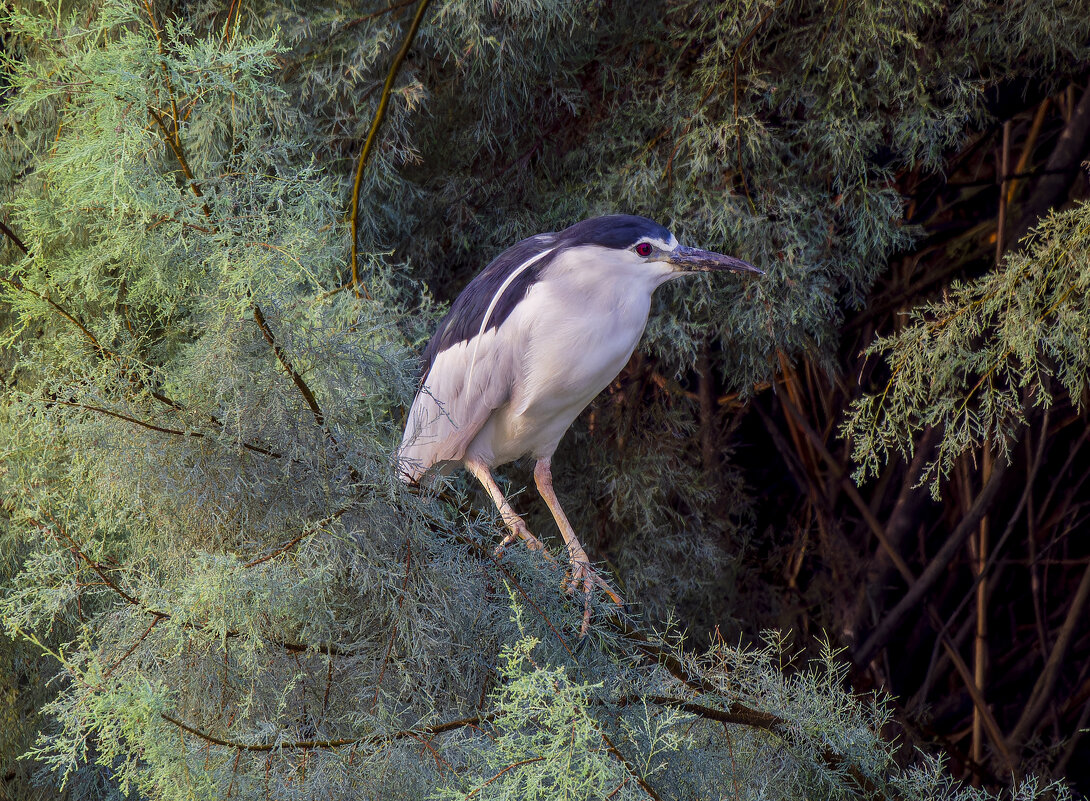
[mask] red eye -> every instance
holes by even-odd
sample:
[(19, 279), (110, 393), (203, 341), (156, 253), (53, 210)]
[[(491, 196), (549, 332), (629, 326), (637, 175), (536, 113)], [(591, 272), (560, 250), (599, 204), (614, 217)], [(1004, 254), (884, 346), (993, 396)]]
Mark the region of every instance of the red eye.
[(636, 253), (642, 257), (646, 257), (650, 255), (652, 251), (652, 247), (649, 243), (643, 242), (636, 245), (635, 249)]

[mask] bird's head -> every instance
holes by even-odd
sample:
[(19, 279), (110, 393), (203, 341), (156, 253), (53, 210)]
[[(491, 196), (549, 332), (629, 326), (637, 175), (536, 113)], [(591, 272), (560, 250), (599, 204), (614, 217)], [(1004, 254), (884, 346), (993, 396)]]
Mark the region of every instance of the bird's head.
[(646, 274), (659, 283), (678, 277), (703, 272), (736, 272), (763, 275), (763, 271), (743, 260), (731, 256), (681, 245), (669, 230), (647, 218), (631, 215), (611, 215), (584, 220), (558, 234), (563, 246), (586, 248), (600, 259), (624, 267), (626, 272), (632, 274)]

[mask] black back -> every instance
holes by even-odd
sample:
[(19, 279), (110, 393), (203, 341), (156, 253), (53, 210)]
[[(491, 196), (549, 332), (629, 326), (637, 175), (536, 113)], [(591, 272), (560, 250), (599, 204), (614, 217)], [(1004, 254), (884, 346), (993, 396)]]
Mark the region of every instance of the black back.
[(499, 328), (556, 256), (568, 248), (586, 245), (596, 245), (616, 249), (625, 249), (646, 236), (668, 240), (671, 234), (662, 226), (646, 218), (629, 215), (611, 215), (581, 221), (558, 233), (544, 233), (523, 240), (504, 251), (473, 279), (458, 296), (426, 347), (424, 354), (426, 376), (439, 353), (461, 342), (467, 341), (478, 335), (485, 314), (494, 297), (509, 276), (529, 259), (552, 248), (552, 252), (542, 258), (520, 274), (508, 285), (492, 310), (486, 329)]

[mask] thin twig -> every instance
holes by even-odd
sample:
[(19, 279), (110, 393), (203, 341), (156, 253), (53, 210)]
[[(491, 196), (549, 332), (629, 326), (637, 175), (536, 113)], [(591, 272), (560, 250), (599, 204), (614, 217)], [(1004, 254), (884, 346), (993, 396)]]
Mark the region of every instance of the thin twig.
[(607, 750), (617, 758), (640, 787), (655, 801), (664, 801), (658, 792), (638, 773), (636, 768), (620, 751), (604, 731), (599, 731), (600, 734), (607, 747)]
[(461, 719), (416, 729), (408, 729), (390, 733), (351, 738), (281, 742), (250, 744), (227, 740), (197, 729), (165, 713), (160, 713), (162, 719), (199, 738), (210, 744), (251, 752), (264, 752), (307, 749), (333, 749), (349, 746), (381, 745), (403, 739), (416, 737), (422, 734), (433, 736), (471, 726), (478, 726), (493, 719), (494, 714)]
[(125, 421), (149, 430), (172, 435), (186, 437), (202, 438), (206, 435), (199, 432), (168, 428), (151, 423), (117, 412), (102, 407), (70, 401), (54, 400), (47, 400), (43, 402), (46, 407), (55, 406), (62, 406), (90, 411)]
[[(288, 374), (303, 396), (316, 422), (323, 430), (330, 441), (337, 445), (336, 439), (324, 424), (324, 416), (313, 394), (300, 374), (295, 370), (284, 351), (275, 339), (259, 305), (255, 303), (253, 307), (253, 315), (263, 336), (272, 348), (278, 361)], [(164, 133), (167, 143), (171, 148), (183, 172), (194, 195), (202, 200), (202, 211), (210, 221), (213, 216), (207, 201), (203, 201), (203, 193), (182, 151), (180, 138), (176, 135), (171, 139), (169, 131), (161, 116), (149, 106), (149, 111)], [(218, 226), (214, 226), (214, 231), (218, 230)]]
[[(178, 436), (196, 438), (206, 438), (206, 434), (198, 431), (175, 429), (157, 425), (125, 414), (97, 406), (70, 401), (44, 400), (45, 406), (63, 406), (90, 411), (122, 420), (152, 431)], [(246, 442), (241, 442), (240, 445), (245, 449), (274, 458), (281, 458), (281, 454), (266, 448)], [(211, 418), (214, 423), (223, 426), (217, 419)], [(167, 399), (172, 406), (173, 401)]]
[[(278, 361), (301, 393), (317, 424), (324, 429), (324, 415), (315, 398), (313, 393), (300, 374), (295, 370), (283, 349), (276, 340), (259, 306), (256, 303), (253, 307), (253, 315), (263, 336), (272, 348)], [(327, 430), (327, 436), (333, 439), (332, 435)]]
[[(384, 119), (395, 79), (414, 39), (425, 12), (431, 0), (420, 0), (412, 22), (400, 49), (395, 56), (388, 73), (370, 129), (358, 159), (353, 188), (350, 217), (351, 241), (351, 266), (352, 280), (356, 298), (360, 299), (360, 286), (358, 272), (358, 218), (359, 200), (362, 184), (363, 170), (377, 139), (377, 133)], [(370, 300), (370, 296), (364, 287), (364, 294)]]
[(164, 135), (164, 140), (173, 152), (192, 192), (197, 198), (202, 199), (202, 212), (210, 221), (213, 217), (212, 212), (194, 175), (182, 150), (180, 140), (176, 133), (172, 136), (161, 115), (152, 107), (148, 106), (148, 111), (159, 126)]
[(351, 20), (347, 22), (335, 31), (336, 34), (340, 34), (367, 21), (374, 19), (389, 13), (403, 9), (413, 4), (417, 0), (402, 0), (402, 2), (395, 3), (386, 7)]
[(257, 565), (271, 560), (293, 548), (305, 538), (321, 530), (324, 526), (340, 517), (348, 511), (350, 507), (344, 507), (323, 519), (306, 526), (301, 533), (269, 553), (254, 559), (244, 564), (244, 568), (251, 568)]
[[(842, 473), (842, 469), (825, 448), (819, 437), (785, 395), (780, 397), (781, 402), (817, 451), (839, 477), (847, 495), (850, 497), (910, 588), (904, 597), (916, 596), (922, 603), (941, 642), (962, 679), (973, 701), (975, 710), (994, 745), (1009, 767), (1014, 766), (1002, 732), (991, 711), (985, 702), (975, 679), (954, 645), (946, 635), (942, 622), (932, 605), (919, 591), (923, 578), (917, 579), (890, 541), (885, 531), (848, 477)], [(980, 505), (989, 487), (992, 497), (997, 489), (990, 476), (976, 501), (954, 533), (963, 532), (961, 542), (967, 539), (983, 516), (986, 505)], [(873, 633), (855, 655), (856, 664), (867, 665), (879, 649), (868, 650), (875, 638)], [(996, 471), (1000, 476), (1006, 469), (1006, 462), (1001, 462)], [(931, 570), (939, 556), (937, 555), (925, 572)], [(868, 654), (866, 661), (860, 654)], [(947, 557), (953, 558), (953, 551)], [(876, 632), (883, 629), (880, 625)]]
[(893, 609), (887, 614), (853, 655), (858, 664), (867, 664), (885, 645), (908, 616), (924, 601), (925, 597), (940, 577), (944, 575), (948, 566), (968, 538), (976, 529), (980, 519), (991, 505), (997, 495), (1008, 467), (1007, 461), (1001, 458), (994, 467), (990, 478), (977, 496), (972, 506), (940, 548), (917, 579)]
[[(49, 517), (54, 526), (49, 526), (28, 515), (27, 518), (30, 523), (40, 530), (56, 537), (60, 536), (67, 540), (72, 549), (102, 580), (108, 587), (130, 604), (145, 609), (141, 601), (126, 591), (113, 581), (98, 562), (91, 559), (68, 533), (66, 529), (47, 511), (43, 513)], [(169, 618), (168, 614), (151, 610), (146, 610), (151, 614)]]
[(171, 105), (174, 128), (173, 134), (176, 143), (180, 146), (179, 133), (180, 117), (178, 111), (176, 99), (166, 62), (167, 54), (161, 31), (152, 8), (151, 0), (143, 0), (143, 4), (147, 13), (157, 44), (158, 51), (162, 59), (160, 63), (163, 73), (168, 95)]
[(163, 617), (157, 616), (153, 616), (151, 623), (139, 638), (127, 649), (125, 653), (110, 666), (103, 674), (104, 679), (109, 677), (136, 649), (149, 635), (153, 629)]
[(524, 765), (543, 761), (546, 757), (534, 757), (521, 760), (508, 765), (478, 787), (473, 790), (465, 796), (465, 799), (469, 799), (475, 795), (509, 771), (517, 767)]
[(1083, 614), (1090, 597), (1090, 563), (1084, 572), (1048, 659), (1032, 690), (1028, 701), (1009, 738), (1009, 745), (1013, 751), (1020, 751), (1023, 745), (1035, 729), (1041, 716), (1052, 697), (1063, 660), (1070, 645), (1076, 629), (1083, 620)]
[(6, 236), (18, 247), (23, 251), (25, 255), (31, 255), (27, 247), (23, 242), (14, 232), (14, 231), (1, 221), (0, 222), (0, 231)]
[[(146, 613), (164, 620), (173, 620), (173, 614), (150, 607), (140, 598), (129, 593), (109, 577), (100, 563), (90, 558), (51, 513), (44, 511), (45, 515), (53, 522), (53, 526), (49, 526), (28, 515), (29, 522), (41, 531), (48, 533), (57, 538), (63, 537), (69, 544), (75, 555), (84, 561), (102, 580), (105, 585), (128, 603)], [(316, 646), (270, 639), (266, 641), (291, 653), (301, 653), (313, 650), (326, 655), (347, 655), (349, 652), (332, 643)], [(189, 621), (179, 624), (183, 629), (203, 632), (208, 631), (208, 627), (198, 623)], [(233, 639), (242, 636), (238, 631), (229, 630), (218, 635), (228, 639)]]

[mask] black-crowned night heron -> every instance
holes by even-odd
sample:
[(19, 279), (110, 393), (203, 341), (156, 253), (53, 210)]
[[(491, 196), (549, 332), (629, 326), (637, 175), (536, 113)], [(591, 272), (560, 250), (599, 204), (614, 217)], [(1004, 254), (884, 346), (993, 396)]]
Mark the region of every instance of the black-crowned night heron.
[(463, 464), (488, 491), (509, 531), (500, 548), (520, 537), (531, 549), (543, 546), (508, 502), (493, 477), (492, 468), (528, 455), (535, 459), (534, 479), (565, 541), (572, 566), (572, 588), (581, 582), (588, 595), (595, 583), (613, 593), (593, 569), (553, 490), (550, 460), (565, 432), (584, 408), (624, 368), (645, 329), (653, 291), (667, 280), (704, 271), (762, 272), (734, 257), (682, 246), (666, 228), (642, 216), (614, 215), (584, 220), (558, 233), (544, 233), (521, 241), (497, 256), (458, 296), (425, 350), (426, 370), (410, 412), (398, 458), (404, 479), (415, 483), (429, 468)]

